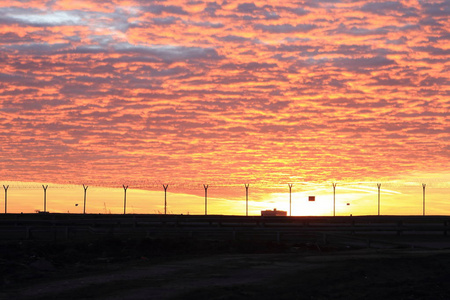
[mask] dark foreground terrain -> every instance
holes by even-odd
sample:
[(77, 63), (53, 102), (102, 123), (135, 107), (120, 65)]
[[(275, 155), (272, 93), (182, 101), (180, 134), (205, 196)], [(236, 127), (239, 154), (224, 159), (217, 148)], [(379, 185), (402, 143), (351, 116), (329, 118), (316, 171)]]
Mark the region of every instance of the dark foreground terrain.
[(390, 249), (379, 250), (329, 245), (325, 247), (307, 243), (287, 245), (273, 242), (211, 241), (188, 239), (167, 239), (107, 237), (93, 241), (38, 242), (34, 241), (16, 241), (2, 242), (0, 253), (0, 299), (448, 299), (450, 292), (450, 250)]

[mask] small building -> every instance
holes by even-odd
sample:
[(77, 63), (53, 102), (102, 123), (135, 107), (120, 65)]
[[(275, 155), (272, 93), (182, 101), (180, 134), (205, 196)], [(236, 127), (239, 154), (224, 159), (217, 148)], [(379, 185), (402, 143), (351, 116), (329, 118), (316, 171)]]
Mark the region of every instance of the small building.
[(287, 216), (287, 212), (286, 211), (278, 210), (275, 207), (273, 210), (269, 210), (261, 211), (261, 216)]

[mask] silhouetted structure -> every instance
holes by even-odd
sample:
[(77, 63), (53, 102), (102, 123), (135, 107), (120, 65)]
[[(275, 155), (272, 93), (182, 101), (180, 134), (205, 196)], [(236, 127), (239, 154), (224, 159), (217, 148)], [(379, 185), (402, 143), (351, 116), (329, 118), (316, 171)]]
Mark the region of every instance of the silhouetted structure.
[(336, 205), (334, 204), (336, 203), (335, 198), (335, 191), (337, 183), (332, 183), (333, 189), (333, 216), (335, 216), (336, 215), (335, 210)]
[(9, 187), (9, 185), (5, 186), (4, 184), (3, 186), (5, 193), (5, 215), (7, 212), (7, 191)]
[(293, 184), (288, 184), (289, 188), (289, 216), (291, 216), (291, 199), (292, 201), (291, 196), (291, 192)]
[(285, 211), (277, 210), (275, 207), (273, 210), (269, 210), (261, 211), (261, 216), (265, 216), (263, 217), (270, 216), (287, 216), (287, 212)]
[(83, 214), (87, 213), (86, 212), (86, 197), (88, 186), (85, 186), (83, 183), (84, 195), (84, 201)]
[(43, 186), (45, 185), (42, 185), (44, 192), (44, 212), (46, 212), (46, 193), (48, 186), (49, 185)]
[(128, 187), (128, 184), (127, 186), (123, 185), (124, 193), (124, 214), (126, 214), (126, 195)]
[(165, 194), (164, 210), (164, 213), (166, 216), (167, 212), (167, 192), (168, 184), (166, 185), (163, 184), (163, 186)]
[(422, 183), (423, 191), (423, 216), (425, 216), (425, 192), (426, 184), (424, 183)]
[(380, 191), (381, 183), (379, 183), (377, 184), (378, 192), (378, 216), (380, 216)]
[(207, 215), (207, 192), (209, 185), (207, 185), (203, 184), (205, 191), (205, 215)]
[(248, 192), (249, 184), (244, 184), (244, 185), (246, 189), (246, 216), (248, 216)]

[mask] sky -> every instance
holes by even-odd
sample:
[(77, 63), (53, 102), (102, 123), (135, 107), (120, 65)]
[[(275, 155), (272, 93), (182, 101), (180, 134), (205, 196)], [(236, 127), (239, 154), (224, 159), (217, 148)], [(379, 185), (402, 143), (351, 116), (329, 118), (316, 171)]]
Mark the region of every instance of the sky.
[[(0, 1), (0, 183), (8, 187), (10, 212), (42, 210), (42, 183), (48, 184), (49, 210), (56, 212), (81, 211), (82, 183), (90, 186), (90, 213), (123, 212), (123, 184), (130, 186), (129, 197), (135, 213), (157, 213), (163, 211), (163, 184), (169, 184), (172, 213), (204, 213), (204, 184), (208, 184), (212, 213), (245, 214), (245, 184), (250, 184), (250, 214), (259, 214), (260, 209), (288, 209), (288, 183), (293, 183), (294, 215), (323, 215), (332, 213), (333, 182), (337, 183), (338, 211), (343, 214), (377, 214), (377, 182), (382, 184), (383, 211), (387, 214), (422, 214), (422, 183), (426, 183), (430, 214), (450, 214), (450, 61), (450, 1), (141, 1)], [(317, 195), (316, 203), (308, 203), (307, 195)]]

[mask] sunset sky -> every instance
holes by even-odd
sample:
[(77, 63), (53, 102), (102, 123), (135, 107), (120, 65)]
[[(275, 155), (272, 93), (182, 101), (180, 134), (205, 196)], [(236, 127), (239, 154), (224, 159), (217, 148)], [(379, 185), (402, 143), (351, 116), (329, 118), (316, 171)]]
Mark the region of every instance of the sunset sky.
[[(48, 210), (55, 212), (80, 212), (84, 184), (89, 185), (89, 211), (96, 213), (122, 213), (123, 184), (128, 185), (129, 213), (157, 213), (163, 211), (164, 194), (162, 184), (169, 184), (169, 213), (204, 213), (203, 184), (210, 184), (211, 214), (245, 214), (245, 183), (250, 184), (250, 214), (259, 214), (261, 209), (288, 209), (288, 183), (293, 183), (293, 215), (319, 215), (332, 213), (332, 183), (337, 181), (336, 196), (339, 214), (377, 214), (377, 183), (382, 183), (382, 212), (388, 214), (422, 214), (422, 183), (426, 183), (429, 214), (450, 214), (450, 1), (228, 1), (20, 1), (8, 0), (0, 3), (0, 184), (8, 186), (8, 212), (33, 212), (42, 208), (42, 184), (48, 184)], [(316, 203), (308, 203), (307, 195), (317, 195)]]

